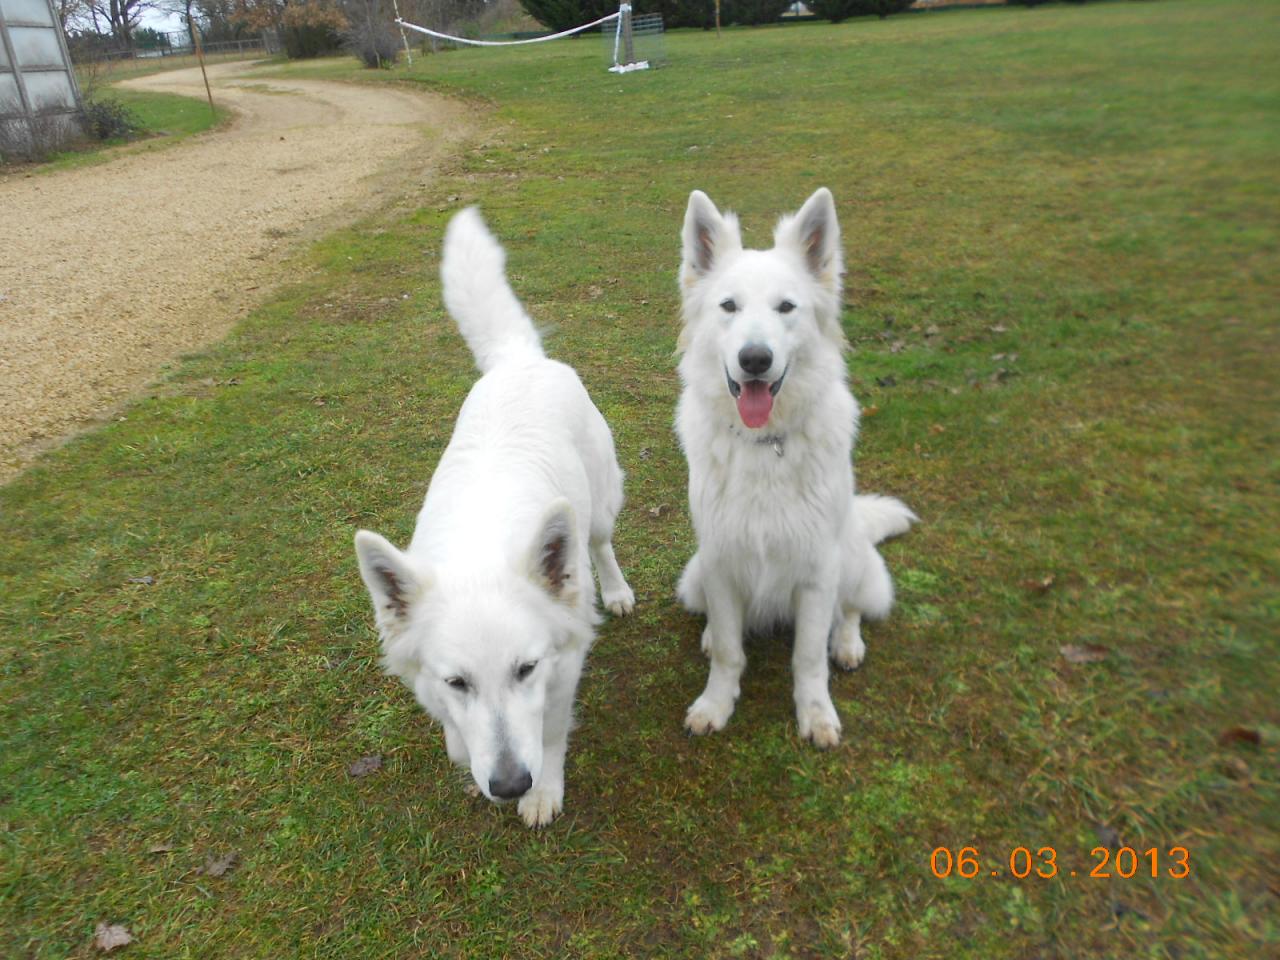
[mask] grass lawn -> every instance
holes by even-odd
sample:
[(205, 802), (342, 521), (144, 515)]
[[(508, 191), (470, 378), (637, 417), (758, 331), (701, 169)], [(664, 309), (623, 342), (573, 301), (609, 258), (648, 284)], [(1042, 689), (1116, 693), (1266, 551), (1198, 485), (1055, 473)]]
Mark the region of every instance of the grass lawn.
[[(416, 85), (473, 100), (487, 132), (404, 210), (368, 220), (315, 246), (316, 272), (261, 308), (223, 345), (189, 360), (121, 422), (77, 440), (0, 491), (0, 923), (9, 957), (88, 956), (96, 922), (125, 923), (137, 938), (122, 957), (433, 957), (1246, 958), (1280, 953), (1280, 715), (1276, 305), (1280, 6), (1234, 0), (1175, 0), (957, 12), (667, 37), (669, 68), (620, 78), (605, 73), (599, 38), (515, 50), (450, 52), (386, 74), (335, 61), (307, 72)], [(372, 618), (350, 544), (359, 525), (403, 543), (474, 370), (439, 301), (437, 249), (450, 212), (474, 201), (507, 244), (514, 287), (551, 334), (549, 352), (576, 365), (615, 432), (629, 487), (616, 546), (640, 602), (634, 618), (604, 624), (582, 685), (563, 819), (533, 834), (510, 809), (467, 798), (436, 731), (401, 686), (379, 674)], [(845, 237), (850, 373), (866, 413), (857, 455), (860, 488), (903, 496), (925, 522), (885, 551), (900, 593), (892, 619), (867, 630), (869, 662), (831, 684), (847, 733), (839, 749), (819, 753), (796, 739), (785, 636), (752, 641), (741, 702), (725, 733), (690, 741), (680, 720), (706, 679), (697, 620), (675, 606), (672, 587), (691, 548), (682, 456), (672, 434), (679, 219), (692, 187), (741, 212), (749, 242), (766, 243), (773, 220), (822, 184), (835, 190)], [(979, 875), (934, 877), (931, 852), (976, 847)], [(1048, 873), (1046, 846), (1056, 850), (1057, 877), (1009, 877), (1017, 847)], [(380, 753), (382, 770), (356, 779), (348, 765)], [(1096, 662), (1071, 663), (1063, 645), (1092, 651)]]

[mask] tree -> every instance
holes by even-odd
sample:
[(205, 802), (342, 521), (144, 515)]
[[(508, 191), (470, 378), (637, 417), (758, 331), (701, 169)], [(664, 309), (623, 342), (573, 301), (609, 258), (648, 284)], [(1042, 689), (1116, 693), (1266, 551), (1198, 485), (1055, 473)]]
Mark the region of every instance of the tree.
[(336, 0), (237, 0), (240, 19), (255, 30), (276, 29), (290, 58), (308, 58), (338, 51), (343, 43), (338, 32), (348, 26), (348, 20)]
[(83, 25), (90, 21), (90, 15), (84, 0), (55, 0), (54, 11), (65, 34), (71, 32), (74, 25)]
[(102, 33), (101, 23), (105, 22), (109, 32), (120, 48), (133, 49), (133, 32), (138, 25), (143, 12), (154, 7), (150, 0), (85, 0), (85, 5), (94, 24), (95, 32)]
[(239, 15), (237, 3), (233, 0), (180, 0), (188, 9), (188, 17), (193, 10), (202, 26), (202, 37), (208, 43), (241, 39), (253, 31), (249, 24)]

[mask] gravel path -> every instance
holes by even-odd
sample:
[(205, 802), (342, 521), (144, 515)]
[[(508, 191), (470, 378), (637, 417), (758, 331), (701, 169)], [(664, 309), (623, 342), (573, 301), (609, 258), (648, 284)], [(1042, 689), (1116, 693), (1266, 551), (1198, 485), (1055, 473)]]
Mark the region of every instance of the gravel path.
[[(406, 195), (471, 128), (464, 108), (444, 99), (390, 88), (319, 81), (236, 76), (247, 64), (222, 64), (209, 69), (216, 100), (236, 111), (234, 124), (164, 149), (133, 151), (101, 164), (46, 175), (0, 174), (0, 482), (16, 473), (39, 452), (114, 411), (175, 357), (214, 342), (286, 275), (289, 255), (311, 237)], [(198, 70), (181, 70), (128, 81), (133, 88), (205, 96)]]

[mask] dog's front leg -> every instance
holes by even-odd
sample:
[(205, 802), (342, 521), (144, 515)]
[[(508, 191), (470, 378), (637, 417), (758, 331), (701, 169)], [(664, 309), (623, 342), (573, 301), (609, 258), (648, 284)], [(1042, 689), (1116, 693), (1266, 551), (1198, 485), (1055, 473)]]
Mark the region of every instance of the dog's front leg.
[(465, 769), (469, 768), (470, 762), (470, 756), (464, 739), (451, 721), (446, 718), (442, 722), (444, 732), (447, 755), (453, 763)]
[(627, 583), (615, 557), (611, 541), (606, 538), (590, 543), (590, 555), (599, 580), (602, 602), (611, 613), (618, 616), (629, 614), (633, 611), (635, 603), (634, 593)]
[(708, 681), (704, 691), (688, 710), (684, 725), (691, 734), (702, 735), (723, 729), (731, 715), (740, 692), (739, 681), (746, 662), (743, 647), (743, 603), (736, 590), (722, 578), (705, 571), (704, 576), (704, 589), (707, 605), (710, 669)]
[(795, 597), (795, 637), (792, 666), (797, 720), (800, 736), (821, 748), (835, 747), (840, 741), (841, 725), (829, 694), (828, 644), (836, 601), (835, 587), (806, 585), (798, 588)]
[(543, 758), (539, 778), (519, 801), (517, 809), (528, 826), (536, 828), (549, 824), (563, 809), (564, 787), (564, 770), (568, 738), (572, 725), (572, 709), (585, 654), (570, 654), (561, 655), (569, 659), (561, 668), (555, 682), (548, 688), (542, 735)]

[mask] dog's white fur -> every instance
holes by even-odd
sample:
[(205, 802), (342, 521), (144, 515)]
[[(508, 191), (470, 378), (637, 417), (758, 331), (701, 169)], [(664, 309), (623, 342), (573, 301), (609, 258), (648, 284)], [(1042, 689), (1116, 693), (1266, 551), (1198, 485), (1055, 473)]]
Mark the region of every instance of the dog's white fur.
[(598, 617), (590, 561), (595, 563), (604, 603), (615, 615), (630, 612), (635, 598), (616, 562), (611, 542), (614, 523), (623, 501), (622, 477), (608, 426), (571, 367), (546, 358), (537, 332), (506, 281), (504, 252), (472, 207), (454, 217), (446, 232), (441, 272), (445, 302), (483, 373), (464, 402), (450, 442), (433, 475), (409, 548), (403, 553), (378, 534), (361, 530), (354, 539), (361, 573), (371, 595), (382, 640), (384, 668), (408, 685), (425, 710), (443, 725), (448, 757), (470, 770), (477, 788), (491, 799), (520, 794), (518, 810), (530, 827), (547, 824), (562, 810), (564, 762), (575, 691)]
[[(837, 745), (842, 728), (828, 691), (828, 655), (845, 670), (858, 667), (866, 655), (859, 620), (887, 616), (893, 600), (892, 581), (875, 543), (906, 531), (916, 516), (896, 498), (855, 495), (851, 456), (860, 411), (848, 387), (840, 319), (842, 263), (839, 229), (832, 194), (822, 187), (793, 215), (779, 220), (771, 250), (744, 250), (736, 217), (720, 213), (704, 192), (692, 192), (686, 213), (680, 281), (684, 322), (679, 370), (683, 386), (675, 424), (689, 464), (690, 509), (699, 547), (679, 580), (678, 595), (688, 610), (708, 615), (702, 643), (711, 663), (706, 689), (688, 709), (685, 727), (696, 735), (723, 729), (733, 711), (744, 666), (743, 632), (794, 624), (793, 678), (797, 721), (801, 737), (823, 748)], [(776, 391), (766, 424), (749, 428), (734, 399), (754, 379)], [(765, 348), (773, 360), (764, 372), (743, 370), (743, 347)]]

